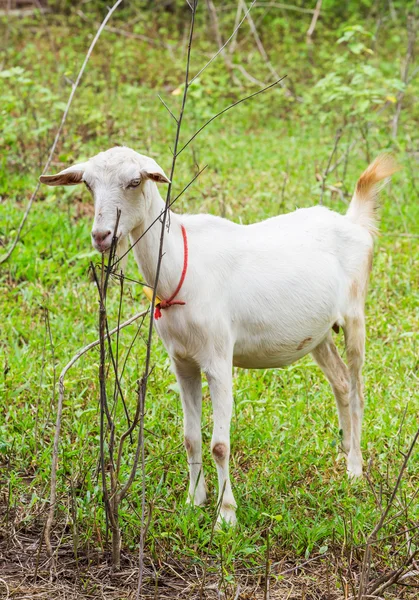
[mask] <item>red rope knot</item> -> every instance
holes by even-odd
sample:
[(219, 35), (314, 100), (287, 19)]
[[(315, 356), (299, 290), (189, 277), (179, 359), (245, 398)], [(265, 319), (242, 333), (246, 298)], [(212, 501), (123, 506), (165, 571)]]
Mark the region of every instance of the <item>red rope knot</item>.
[(155, 307), (154, 318), (156, 320), (160, 319), (162, 315), (161, 310), (167, 309), (174, 305), (183, 305), (187, 304), (183, 301), (178, 301), (174, 300), (174, 299), (180, 291), (184, 282), (186, 275), (188, 264), (188, 244), (186, 231), (185, 227), (181, 224), (181, 229), (183, 238), (184, 248), (184, 262), (181, 277), (178, 285), (175, 291), (172, 295), (168, 300), (161, 300)]
[(169, 308), (174, 305), (183, 305), (187, 304), (183, 301), (165, 301), (163, 300), (155, 306), (155, 310), (154, 317), (157, 321), (162, 315), (161, 310)]

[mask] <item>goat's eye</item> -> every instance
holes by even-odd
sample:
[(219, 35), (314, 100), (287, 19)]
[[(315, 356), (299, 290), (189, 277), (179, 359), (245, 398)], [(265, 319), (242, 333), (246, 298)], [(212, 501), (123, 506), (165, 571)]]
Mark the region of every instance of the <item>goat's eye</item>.
[(140, 179), (132, 179), (127, 186), (127, 188), (133, 188), (138, 187), (141, 181)]

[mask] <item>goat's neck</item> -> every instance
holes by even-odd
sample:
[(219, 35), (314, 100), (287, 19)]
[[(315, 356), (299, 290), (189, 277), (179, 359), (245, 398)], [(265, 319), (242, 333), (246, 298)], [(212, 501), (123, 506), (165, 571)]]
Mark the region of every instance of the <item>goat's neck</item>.
[[(144, 203), (146, 210), (146, 216), (142, 224), (131, 231), (130, 236), (132, 244), (141, 238), (135, 245), (133, 249), (135, 260), (144, 279), (150, 286), (154, 285), (158, 261), (162, 226), (161, 220), (165, 204), (158, 191), (156, 184), (148, 181), (144, 188), (143, 197), (139, 200)], [(179, 217), (170, 211), (167, 216), (166, 225), (171, 224), (165, 231), (164, 236), (163, 252), (157, 288), (157, 295), (162, 299), (169, 299), (177, 287), (182, 272), (184, 256), (183, 240), (180, 221)]]

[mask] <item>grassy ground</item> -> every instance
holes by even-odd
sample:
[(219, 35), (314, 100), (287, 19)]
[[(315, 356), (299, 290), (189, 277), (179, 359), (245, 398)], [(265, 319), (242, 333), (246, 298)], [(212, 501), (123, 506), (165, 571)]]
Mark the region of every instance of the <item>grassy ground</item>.
[[(201, 165), (209, 167), (178, 203), (176, 211), (209, 212), (246, 223), (317, 203), (322, 193), (318, 175), (324, 172), (335, 143), (336, 129), (344, 126), (335, 158), (340, 158), (355, 139), (345, 171), (343, 164), (327, 178), (323, 203), (338, 211), (345, 212), (351, 189), (370, 158), (387, 148), (394, 151), (403, 169), (382, 196), (382, 235), (378, 240), (367, 308), (366, 408), (363, 449), (372, 486), (385, 505), (418, 420), (419, 238), (419, 207), (417, 199), (417, 81), (407, 88), (396, 139), (390, 135), (396, 89), (391, 82), (368, 96), (372, 104), (367, 115), (353, 111), (360, 99), (328, 100), (319, 113), (315, 84), (330, 71), (332, 56), (342, 56), (347, 70), (359, 68), (360, 58), (336, 42), (345, 25), (362, 23), (366, 31), (376, 31), (375, 14), (336, 14), (326, 8), (311, 49), (304, 41), (308, 18), (279, 13), (258, 23), (272, 62), (280, 74), (289, 74), (289, 96), (280, 88), (241, 105), (209, 127), (180, 158), (174, 190), (181, 190)], [(152, 353), (153, 370), (146, 407), (146, 498), (151, 517), (145, 546), (151, 582), (154, 565), (163, 582), (173, 576), (172, 587), (186, 577), (195, 595), (205, 563), (211, 582), (219, 583), (225, 598), (234, 597), (240, 582), (243, 598), (257, 597), (256, 587), (264, 579), (268, 530), (273, 592), (280, 598), (320, 597), (328, 583), (330, 598), (351, 594), (351, 571), (357, 572), (365, 540), (381, 514), (367, 479), (350, 484), (342, 464), (336, 461), (339, 432), (332, 391), (310, 357), (281, 371), (235, 371), (231, 470), (238, 507), (239, 528), (210, 535), (216, 508), (215, 472), (210, 455), (211, 409), (208, 390), (204, 381), (204, 458), (212, 502), (203, 510), (186, 506), (186, 462), (182, 442), (182, 410), (177, 388), (164, 348), (156, 338)], [(0, 430), (2, 564), (5, 574), (10, 568), (12, 597), (20, 597), (14, 570), (21, 543), (30, 575), (48, 504), (52, 443), (59, 372), (77, 350), (97, 337), (98, 308), (96, 290), (88, 274), (89, 262), (96, 257), (89, 243), (93, 208), (84, 189), (42, 189), (17, 248), (0, 273), (0, 355), (2, 364)], [(149, 35), (153, 44), (104, 32), (77, 95), (51, 171), (121, 142), (152, 156), (167, 170), (174, 133), (173, 122), (155, 96), (159, 91), (175, 111), (183, 75), (186, 15), (179, 11), (175, 20), (164, 14), (135, 24), (135, 31)], [(8, 42), (0, 70), (2, 143), (4, 149), (0, 167), (0, 242), (5, 250), (12, 242), (26, 202), (39, 174), (70, 89), (89, 42), (95, 16), (92, 12), (85, 22), (75, 15), (2, 23)], [(58, 476), (58, 505), (54, 541), (79, 570), (76, 597), (99, 595), (98, 573), (88, 575), (92, 563), (104, 564), (108, 545), (98, 468), (98, 352), (94, 349), (68, 373)], [(238, 73), (232, 82), (221, 58), (200, 79), (188, 100), (184, 139), (212, 113), (258, 88)], [(396, 567), (406, 552), (406, 536), (390, 537), (417, 522), (419, 510), (413, 496), (418, 487), (419, 461), (413, 454), (392, 514), (402, 511), (382, 533), (372, 568), (376, 575)], [(408, 38), (401, 10), (395, 22), (385, 10), (371, 56), (362, 55), (381, 76), (403, 63)], [(141, 478), (139, 473), (121, 511), (125, 567), (133, 568), (141, 523)], [(246, 26), (241, 33), (234, 60), (263, 81), (272, 81)], [(191, 72), (196, 72), (216, 48), (203, 7), (199, 18)], [(138, 338), (123, 380), (128, 405), (132, 406), (145, 355), (145, 342)], [(140, 285), (126, 283), (122, 320), (146, 306)], [(318, 561), (304, 580), (279, 573), (318, 556)], [(114, 285), (108, 298), (111, 324), (117, 323), (118, 287)], [(121, 334), (122, 353), (127, 351), (135, 331), (135, 324)], [(231, 32), (235, 7), (221, 14), (221, 26)], [(132, 17), (128, 10), (115, 26), (123, 28)], [(139, 278), (133, 259), (127, 275)], [(399, 588), (397, 597), (408, 597), (409, 589)], [(170, 44), (170, 50), (159, 45), (159, 39)], [(412, 532), (413, 548), (419, 543)]]

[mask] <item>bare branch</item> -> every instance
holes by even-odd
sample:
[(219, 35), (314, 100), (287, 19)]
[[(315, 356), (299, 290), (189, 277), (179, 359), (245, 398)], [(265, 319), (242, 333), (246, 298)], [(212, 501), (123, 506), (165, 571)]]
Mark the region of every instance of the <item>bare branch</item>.
[(322, 4), (322, 0), (317, 0), (316, 6), (314, 10), (313, 16), (308, 30), (306, 36), (306, 40), (308, 44), (312, 44), (312, 36), (314, 32), (320, 12)]
[(224, 49), (230, 41), (234, 37), (244, 21), (248, 15), (251, 9), (255, 5), (256, 0), (252, 0), (250, 7), (246, 11), (244, 16), (236, 27), (231, 35), (226, 41), (213, 56), (204, 66), (187, 84), (191, 85), (195, 79), (201, 75), (201, 74), (216, 58)]
[(207, 7), (211, 17), (211, 20), (215, 37), (219, 48), (221, 48), (221, 54), (224, 60), (224, 62), (229, 73), (232, 78), (235, 79), (233, 72), (233, 65), (229, 54), (225, 52), (225, 45), (222, 40), (217, 13), (215, 6), (212, 0), (206, 0)]
[(248, 10), (247, 11), (247, 18), (252, 34), (254, 38), (259, 51), (267, 66), (269, 70), (279, 83), (281, 82), (281, 86), (284, 87), (284, 85), (282, 82), (283, 78), (281, 78), (276, 70), (270, 61), (266, 51), (259, 36), (254, 22), (252, 16), (249, 14), (251, 9), (247, 10), (247, 6), (245, 0), (240, 0), (241, 5), (244, 11)]
[(166, 109), (169, 113), (171, 116), (175, 121), (177, 124), (177, 119), (171, 110), (159, 94), (158, 93), (158, 97), (161, 102)]

